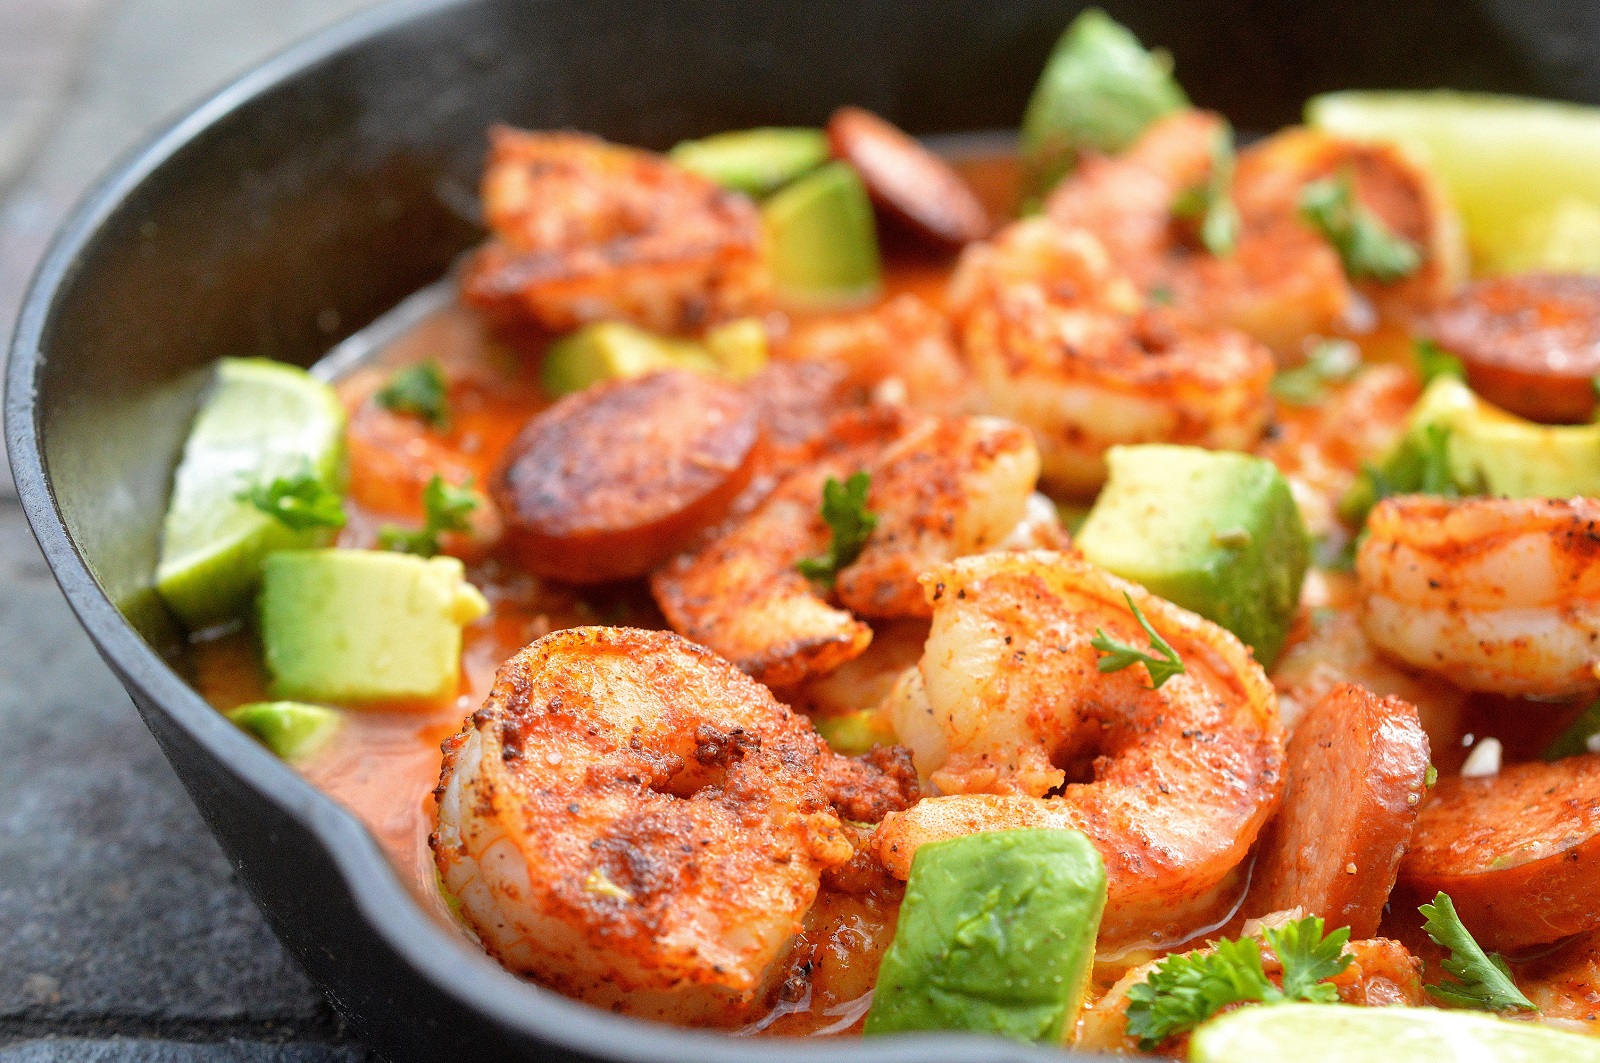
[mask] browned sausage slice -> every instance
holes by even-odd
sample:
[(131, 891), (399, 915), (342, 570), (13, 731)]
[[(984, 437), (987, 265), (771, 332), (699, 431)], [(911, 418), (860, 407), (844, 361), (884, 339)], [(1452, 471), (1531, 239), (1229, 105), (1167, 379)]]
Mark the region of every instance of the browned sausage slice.
[(1437, 891), (1449, 893), (1464, 924), (1485, 948), (1506, 953), (1600, 927), (1600, 755), (1590, 754), (1555, 761), (1512, 765), (1489, 778), (1442, 777), (1422, 809), (1414, 838), (1400, 869), (1401, 884), (1419, 900), (1431, 900)]
[(989, 235), (991, 224), (984, 207), (960, 176), (944, 161), (888, 121), (859, 107), (843, 107), (833, 113), (826, 129), (834, 156), (850, 163), (861, 176), (874, 203), (923, 236), (956, 248)]
[(1488, 279), (1469, 286), (1431, 316), (1422, 331), (1463, 361), (1470, 385), (1484, 398), (1520, 416), (1546, 423), (1584, 423), (1592, 417), (1597, 402), (1593, 382), (1600, 373), (1600, 277), (1565, 275), (1528, 275)]
[(697, 374), (673, 370), (601, 385), (568, 396), (531, 420), (510, 447), (492, 484), (492, 493), (505, 518), (507, 538), (522, 564), (535, 574), (570, 583), (593, 583), (640, 576), (686, 546), (698, 531), (721, 518), (749, 480), (762, 434), (756, 405), (736, 389)]
[(1282, 806), (1263, 835), (1243, 914), (1254, 917), (1298, 906), (1325, 919), (1329, 929), (1349, 925), (1353, 939), (1373, 938), (1418, 816), (1429, 758), (1429, 745), (1414, 706), (1394, 696), (1380, 698), (1356, 684), (1343, 684), (1328, 691), (1300, 720), (1287, 747), (1287, 781)]

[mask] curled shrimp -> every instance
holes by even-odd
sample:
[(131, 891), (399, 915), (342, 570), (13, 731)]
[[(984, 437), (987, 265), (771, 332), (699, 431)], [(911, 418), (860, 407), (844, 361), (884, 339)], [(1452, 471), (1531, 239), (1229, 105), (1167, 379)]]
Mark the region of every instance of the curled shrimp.
[(582, 1000), (628, 1013), (683, 1022), (722, 1023), (739, 1018), (799, 930), (825, 870), (843, 865), (853, 853), (821, 782), (828, 754), (809, 726), (727, 662), (669, 633), (598, 627), (557, 631), (530, 645), (501, 668), (487, 702), (448, 743), (438, 794), (438, 828), (431, 841), (442, 880), (488, 951), (508, 967)]
[(485, 218), (494, 238), (475, 254), (464, 280), (464, 292), (471, 303), (530, 321), (547, 332), (561, 333), (595, 320), (623, 320), (660, 332), (687, 332), (762, 308), (768, 291), (759, 214), (751, 202), (654, 154), (574, 133), (530, 133), (495, 126), (481, 193)]
[[(924, 571), (955, 557), (999, 547), (1029, 513), (1039, 457), (1027, 430), (996, 418), (912, 418), (893, 412), (876, 427), (880, 438), (820, 458), (788, 475), (755, 510), (653, 574), (651, 587), (665, 616), (676, 631), (721, 653), (769, 686), (786, 687), (823, 674), (864, 652), (873, 632), (857, 615), (878, 618), (927, 616), (930, 610), (917, 579)], [(819, 513), (824, 484), (830, 477), (842, 481), (860, 470), (871, 476), (867, 505), (878, 523), (858, 557), (837, 573), (833, 598), (797, 570), (799, 560), (826, 552), (832, 534)]]
[(1159, 312), (1138, 312), (1141, 300), (1130, 280), (1113, 266), (1100, 242), (1083, 230), (1065, 229), (1046, 219), (1033, 219), (1012, 225), (991, 242), (969, 246), (952, 277), (950, 299), (967, 363), (978, 385), (978, 399), (984, 411), (1015, 420), (1033, 430), (1041, 453), (1043, 479), (1067, 493), (1091, 495), (1107, 476), (1103, 453), (1112, 445), (1153, 442), (1187, 443), (1215, 449), (1248, 449), (1267, 423), (1267, 389), (1275, 366), (1270, 352), (1240, 332), (1184, 327)]
[(1368, 517), (1368, 537), (1357, 555), (1357, 569), (1363, 602), (1362, 626), (1375, 646), (1405, 663), (1440, 674), (1466, 689), (1524, 696), (1557, 698), (1600, 691), (1600, 499), (1467, 499), (1453, 501), (1427, 496), (1404, 496), (1383, 500)]
[[(1098, 848), (1108, 869), (1108, 900), (1100, 930), (1102, 952), (1175, 943), (1204, 920), (1224, 918), (1242, 884), (1239, 870), (1282, 790), (1283, 737), (1273, 688), (1247, 648), (1223, 629), (1069, 554), (1037, 551), (973, 556), (938, 568), (922, 578), (935, 611), (923, 657), (891, 696), (888, 706), (899, 740), (911, 749), (919, 772), (941, 793), (887, 818), (875, 836), (874, 849), (890, 872), (905, 878), (915, 851), (922, 844), (979, 831), (1026, 827), (1074, 828), (1083, 831)], [(1142, 647), (1149, 640), (1128, 608), (1129, 597), (1178, 654), (1186, 670), (1153, 690), (1143, 665), (1100, 674), (1096, 631)]]

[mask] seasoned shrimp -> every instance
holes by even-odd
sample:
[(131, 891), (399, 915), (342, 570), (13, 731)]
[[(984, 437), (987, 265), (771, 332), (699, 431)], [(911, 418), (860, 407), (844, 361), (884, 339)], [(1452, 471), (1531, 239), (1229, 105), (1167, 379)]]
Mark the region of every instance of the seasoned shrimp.
[(431, 840), (442, 881), (487, 949), (507, 967), (590, 1003), (641, 1016), (714, 1024), (733, 1022), (763, 987), (816, 897), (822, 872), (845, 864), (854, 852), (824, 791), (825, 748), (807, 724), (730, 664), (670, 633), (612, 628), (576, 628), (549, 634), (502, 666), (487, 702), (448, 743), (438, 794), (438, 829)]
[(495, 238), (474, 254), (463, 283), (468, 301), (559, 334), (595, 320), (624, 320), (660, 332), (687, 332), (762, 308), (769, 290), (759, 214), (751, 201), (650, 153), (574, 133), (528, 133), (495, 126), (482, 191), (485, 219)]
[(944, 415), (960, 414), (965, 408), (968, 382), (946, 317), (916, 295), (902, 294), (873, 309), (803, 323), (781, 343), (779, 353), (784, 358), (839, 362), (848, 367), (848, 384), (882, 397), (900, 397), (917, 410)]
[[(880, 414), (879, 439), (841, 448), (788, 475), (756, 510), (653, 574), (652, 588), (663, 613), (676, 631), (716, 650), (768, 685), (785, 687), (828, 672), (865, 651), (873, 632), (849, 611), (876, 618), (927, 616), (929, 610), (917, 579), (927, 569), (957, 556), (998, 547), (1027, 514), (1037, 474), (1039, 456), (1027, 431), (995, 418), (912, 419), (903, 414)], [(858, 559), (838, 572), (836, 607), (796, 568), (797, 561), (826, 551), (831, 533), (819, 514), (823, 485), (829, 477), (842, 480), (863, 469), (872, 477), (867, 504), (879, 522)]]
[(1275, 366), (1269, 351), (1239, 332), (1182, 328), (1159, 312), (1136, 313), (1141, 302), (1130, 280), (1114, 268), (1100, 243), (1085, 231), (1065, 229), (1046, 219), (1033, 219), (1012, 225), (991, 242), (971, 246), (964, 253), (951, 283), (950, 300), (965, 357), (978, 385), (978, 399), (984, 411), (1016, 420), (1033, 430), (1041, 453), (1043, 479), (1066, 493), (1089, 495), (1105, 480), (1104, 453), (1111, 445), (1152, 442), (1188, 443), (1215, 449), (1248, 449), (1267, 423), (1267, 388)]
[(1395, 144), (1354, 140), (1304, 128), (1290, 128), (1262, 141), (1240, 155), (1235, 185), (1238, 207), (1247, 227), (1256, 219), (1293, 219), (1298, 226), (1302, 193), (1309, 182), (1348, 173), (1356, 200), (1383, 222), (1392, 233), (1410, 242), (1420, 254), (1420, 266), (1410, 275), (1388, 282), (1354, 278), (1355, 287), (1385, 316), (1405, 320), (1446, 300), (1466, 277), (1466, 253), (1459, 220), (1441, 183), (1432, 171)]
[[(1226, 135), (1222, 118), (1210, 111), (1183, 111), (1156, 122), (1134, 146), (1118, 157), (1090, 159), (1050, 197), (1048, 215), (1062, 225), (1087, 230), (1102, 241), (1116, 265), (1130, 274), (1145, 292), (1159, 293), (1174, 314), (1195, 327), (1231, 326), (1250, 334), (1284, 356), (1296, 351), (1306, 334), (1328, 334), (1349, 315), (1353, 295), (1336, 253), (1326, 242), (1299, 222), (1293, 209), (1240, 210), (1240, 228), (1235, 247), (1226, 255), (1209, 254), (1194, 238), (1193, 226), (1174, 218), (1172, 209), (1179, 196), (1209, 180), (1217, 138)], [(1239, 168), (1249, 181), (1251, 152), (1245, 152)]]
[[(1174, 942), (1238, 897), (1239, 868), (1282, 791), (1283, 740), (1273, 688), (1246, 648), (1229, 632), (1069, 554), (1038, 551), (975, 556), (938, 568), (922, 577), (935, 613), (922, 660), (891, 696), (889, 708), (900, 740), (911, 748), (919, 772), (942, 794), (885, 819), (874, 848), (889, 871), (904, 878), (921, 844), (979, 831), (1025, 827), (1075, 828), (1093, 840), (1106, 864), (1109, 894), (1100, 934), (1102, 952)], [(1098, 630), (1141, 646), (1148, 640), (1128, 608), (1127, 593), (1179, 655), (1187, 670), (1154, 690), (1142, 665), (1101, 675), (1092, 641)]]
[(1369, 537), (1358, 553), (1357, 568), (1363, 600), (1363, 625), (1374, 646), (1406, 663), (1444, 675), (1462, 688), (1525, 696), (1555, 698), (1600, 692), (1600, 499), (1471, 499), (1452, 501), (1424, 496), (1404, 496), (1381, 501), (1368, 518)]

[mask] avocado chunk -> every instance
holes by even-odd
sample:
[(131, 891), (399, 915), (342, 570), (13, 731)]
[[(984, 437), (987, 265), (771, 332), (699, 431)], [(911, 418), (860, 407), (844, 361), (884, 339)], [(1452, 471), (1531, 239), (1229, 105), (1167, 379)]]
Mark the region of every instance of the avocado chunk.
[(1362, 473), (1340, 504), (1340, 515), (1354, 523), (1362, 522), (1370, 508), (1386, 495), (1416, 492), (1450, 495), (1481, 494), (1514, 498), (1600, 496), (1600, 425), (1546, 425), (1522, 419), (1482, 399), (1459, 377), (1445, 373), (1431, 381), (1409, 416), (1404, 436), (1379, 463)]
[(552, 343), (545, 354), (541, 369), (541, 388), (550, 396), (559, 397), (604, 381), (635, 377), (664, 368), (683, 368), (712, 373), (718, 367), (700, 346), (692, 342), (663, 337), (623, 322), (608, 321), (588, 324)]
[(265, 658), (274, 697), (352, 705), (382, 704), (398, 707), (429, 705), (454, 695), (458, 685), (463, 626), (488, 612), (483, 595), (464, 579), (464, 568), (458, 559), (350, 549), (277, 552), (265, 560), (259, 617)]
[(721, 133), (698, 140), (680, 142), (669, 153), (669, 158), (678, 165), (730, 189), (758, 198), (766, 196), (827, 161), (830, 153), (826, 134), (822, 129), (764, 127)]
[(703, 339), (705, 349), (721, 375), (736, 383), (747, 381), (761, 371), (768, 363), (769, 349), (766, 329), (760, 318), (749, 317), (734, 320), (708, 330)]
[(1100, 856), (1082, 832), (1066, 830), (1025, 829), (974, 834), (920, 847), (914, 856), (895, 936), (881, 963), (873, 1001), (865, 1021), (866, 1035), (933, 1030), (961, 1030), (997, 1034), (1025, 1041), (1061, 1042), (1074, 1028), (1091, 973), (1096, 935), (1107, 898), (1106, 873)]
[(863, 182), (847, 163), (833, 162), (798, 180), (765, 202), (762, 211), (768, 238), (770, 268), (779, 294), (791, 303), (812, 308), (846, 306), (868, 300), (879, 292), (881, 267), (872, 208)]
[(305, 759), (325, 746), (342, 724), (343, 716), (339, 711), (320, 706), (291, 701), (276, 701), (245, 704), (225, 713), (231, 721), (254, 737), (283, 760), (292, 763)]
[(1026, 108), (1021, 125), (1020, 149), (1030, 195), (1041, 198), (1066, 174), (1074, 169), (1083, 150), (1115, 155), (1128, 147), (1157, 119), (1188, 106), (1188, 98), (1172, 76), (1172, 58), (1163, 50), (1146, 51), (1131, 32), (1098, 9), (1090, 8), (1078, 16), (1058, 40)]
[(1158, 444), (1114, 447), (1108, 451), (1109, 479), (1077, 536), (1076, 544), (1089, 560), (1227, 628), (1249, 646), (1263, 667), (1270, 667), (1280, 651), (1299, 600), (1302, 581), (1310, 560), (1310, 539), (1286, 479), (1271, 462), (1250, 455)]
[(864, 754), (881, 745), (891, 745), (897, 740), (892, 725), (884, 714), (875, 709), (866, 709), (829, 716), (817, 716), (813, 721), (815, 729), (832, 751), (848, 756)]

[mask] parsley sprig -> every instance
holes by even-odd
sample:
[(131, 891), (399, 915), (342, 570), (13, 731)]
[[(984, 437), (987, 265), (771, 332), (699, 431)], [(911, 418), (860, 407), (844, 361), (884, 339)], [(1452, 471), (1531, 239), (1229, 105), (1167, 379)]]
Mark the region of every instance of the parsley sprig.
[(1302, 365), (1277, 373), (1270, 382), (1269, 389), (1275, 397), (1294, 405), (1309, 406), (1321, 402), (1327, 395), (1329, 385), (1347, 380), (1361, 367), (1361, 352), (1357, 345), (1347, 340), (1330, 339), (1322, 341), (1315, 346)]
[(307, 461), (295, 472), (274, 478), (269, 482), (258, 481), (245, 487), (235, 495), (237, 501), (248, 503), (293, 531), (302, 531), (314, 528), (342, 528), (346, 522), (341, 496), (324, 483)]
[(1360, 202), (1355, 193), (1353, 174), (1348, 167), (1336, 174), (1307, 184), (1302, 190), (1299, 201), (1300, 214), (1329, 241), (1339, 255), (1347, 276), (1354, 280), (1369, 279), (1389, 283), (1411, 275), (1421, 266), (1422, 257), (1417, 247), (1391, 230), (1381, 218)]
[(1150, 650), (1161, 655), (1157, 656), (1110, 637), (1099, 627), (1090, 645), (1102, 654), (1097, 663), (1098, 671), (1103, 674), (1117, 672), (1136, 663), (1144, 664), (1151, 680), (1151, 689), (1159, 689), (1167, 680), (1185, 672), (1185, 666), (1173, 648), (1152, 626), (1126, 590), (1124, 596), (1134, 617), (1151, 639)]
[(1281, 986), (1270, 981), (1263, 968), (1259, 947), (1254, 937), (1216, 941), (1212, 952), (1169, 955), (1141, 982), (1128, 989), (1127, 1030), (1147, 1052), (1174, 1035), (1187, 1032), (1230, 1004), (1300, 1001), (1335, 1003), (1338, 999), (1337, 988), (1325, 982), (1343, 971), (1352, 959), (1342, 951), (1350, 936), (1348, 926), (1324, 935), (1324, 921), (1320, 917), (1310, 917), (1262, 932), (1282, 967)]
[(1595, 751), (1590, 748), (1590, 742), (1600, 731), (1600, 700), (1589, 705), (1573, 722), (1570, 726), (1547, 747), (1542, 756), (1547, 762)]
[(1218, 131), (1211, 145), (1209, 174), (1205, 182), (1183, 190), (1172, 202), (1170, 210), (1174, 217), (1200, 220), (1200, 241), (1211, 254), (1221, 257), (1231, 254), (1237, 244), (1241, 224), (1238, 211), (1232, 199), (1232, 188), (1235, 165), (1234, 137), (1231, 127), (1225, 124)]
[(878, 516), (868, 509), (866, 504), (870, 486), (870, 474), (859, 470), (842, 483), (830, 475), (824, 484), (821, 507), (821, 516), (831, 529), (832, 537), (828, 550), (823, 556), (802, 559), (796, 564), (797, 569), (808, 578), (832, 585), (839, 571), (851, 564), (860, 554), (878, 523)]
[(436, 473), (423, 490), (423, 498), (425, 518), (422, 529), (410, 529), (388, 524), (379, 530), (378, 545), (383, 549), (432, 557), (441, 552), (440, 536), (448, 532), (467, 532), (471, 530), (469, 514), (479, 506), (481, 500), (468, 481), (459, 488), (450, 485)]
[(1432, 903), (1420, 905), (1419, 910), (1426, 918), (1424, 930), (1435, 943), (1452, 953), (1441, 965), (1455, 981), (1430, 983), (1424, 987), (1434, 999), (1449, 1006), (1491, 1011), (1521, 1010), (1536, 1011), (1535, 1005), (1516, 987), (1505, 960), (1497, 954), (1485, 952), (1461, 922), (1448, 894), (1439, 891)]
[(1424, 388), (1439, 376), (1450, 375), (1459, 378), (1465, 378), (1464, 366), (1461, 359), (1438, 346), (1434, 341), (1425, 338), (1416, 340), (1413, 345), (1413, 354)]
[(397, 372), (374, 397), (380, 405), (393, 412), (417, 416), (436, 429), (442, 429), (448, 426), (450, 418), (447, 383), (442, 369), (438, 362), (430, 360), (410, 366)]

